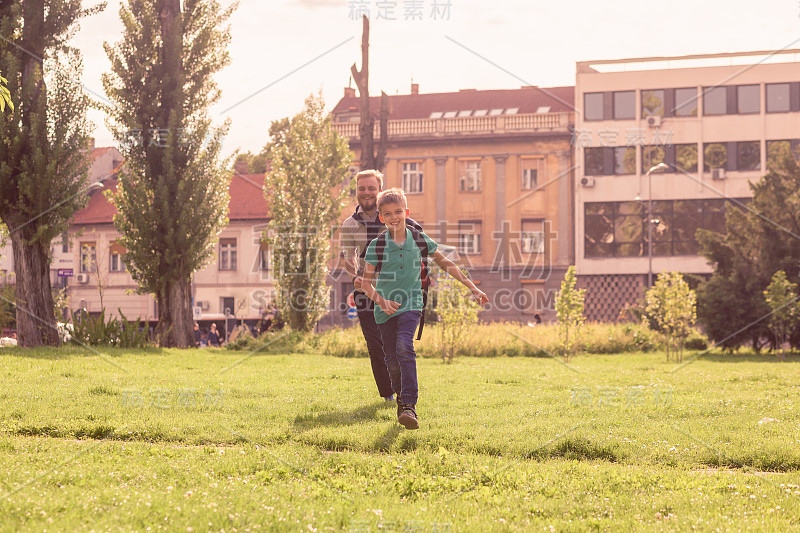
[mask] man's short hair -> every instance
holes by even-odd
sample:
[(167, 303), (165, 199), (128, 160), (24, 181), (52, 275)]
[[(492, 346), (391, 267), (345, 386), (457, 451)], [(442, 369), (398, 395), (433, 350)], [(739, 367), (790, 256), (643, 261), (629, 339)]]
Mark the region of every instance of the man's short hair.
[(377, 197), (377, 208), (379, 212), (382, 206), (387, 204), (394, 203), (400, 204), (405, 210), (407, 207), (407, 202), (405, 194), (403, 190), (399, 188), (392, 188), (380, 192)]
[(378, 182), (379, 190), (383, 190), (383, 174), (376, 170), (364, 170), (359, 172), (356, 176), (356, 184), (358, 184), (358, 181), (362, 178), (368, 177), (372, 177), (376, 178)]

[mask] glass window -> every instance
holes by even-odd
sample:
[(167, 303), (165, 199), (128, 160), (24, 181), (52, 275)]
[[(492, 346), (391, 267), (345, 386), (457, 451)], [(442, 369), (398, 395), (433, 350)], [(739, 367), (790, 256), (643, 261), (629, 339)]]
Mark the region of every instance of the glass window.
[(593, 120), (603, 120), (604, 116), (604, 93), (586, 93), (584, 96), (584, 119), (588, 121)]
[(760, 141), (751, 141), (747, 142), (737, 142), (737, 170), (743, 171), (760, 170)]
[(754, 114), (760, 112), (760, 85), (741, 85), (737, 87), (737, 105), (739, 114)]
[(665, 90), (648, 90), (646, 91), (642, 91), (642, 118), (646, 118), (652, 116), (664, 116), (664, 100)]
[(727, 113), (727, 87), (711, 87), (705, 89), (703, 96), (704, 111), (703, 111), (704, 115), (722, 115)]
[(719, 199), (713, 200), (703, 200), (703, 228), (719, 233), (725, 233), (725, 200)]
[(584, 148), (584, 155), (585, 161), (584, 168), (584, 175), (601, 175), (605, 174), (604, 169), (604, 162), (603, 149), (598, 147), (592, 148)]
[(480, 161), (459, 161), (460, 171), (460, 191), (481, 191), (481, 172)]
[(259, 271), (270, 271), (270, 258), (268, 246), (266, 244), (262, 243), (259, 250)]
[(93, 273), (97, 271), (96, 244), (95, 242), (85, 242), (81, 243), (80, 270), (81, 273)]
[(62, 240), (61, 245), (62, 249), (62, 253), (68, 253), (69, 251), (69, 236), (67, 232), (63, 232), (62, 235)]
[(402, 163), (402, 187), (406, 193), (423, 193), (423, 181), (422, 164), (417, 162)]
[(618, 147), (614, 148), (614, 159), (615, 165), (614, 170), (614, 174), (620, 175), (629, 174), (634, 174), (636, 166), (636, 148), (631, 146), (632, 147)]
[(724, 143), (706, 143), (704, 146), (704, 171), (709, 171), (715, 168), (726, 168), (727, 162), (727, 145)]
[(584, 236), (585, 257), (609, 257), (613, 255), (614, 232), (613, 217), (614, 203), (587, 203), (584, 205), (585, 213), (585, 231)]
[(777, 84), (766, 84), (766, 110), (768, 113), (773, 112), (790, 112), (790, 83), (779, 83)]
[(115, 252), (111, 252), (109, 258), (109, 272), (125, 272), (126, 268), (124, 263), (125, 259), (125, 255)]
[(467, 223), (463, 222), (459, 224), (458, 247), (459, 253), (468, 254), (479, 254), (481, 251), (480, 241), (481, 229), (481, 224), (478, 222), (471, 222)]
[(642, 173), (646, 173), (651, 168), (656, 165), (665, 161), (665, 157), (666, 155), (664, 146), (658, 145), (654, 146), (642, 146)]
[(613, 93), (614, 117), (615, 120), (626, 119), (635, 119), (635, 91), (621, 91)]
[(678, 117), (687, 116), (697, 116), (697, 89), (693, 87), (691, 88), (681, 88), (675, 89), (675, 104), (674, 115)]
[(675, 200), (673, 207), (674, 213), (672, 229), (673, 233), (674, 255), (693, 255), (698, 253), (699, 247), (695, 237), (696, 231), (702, 227), (702, 201), (694, 200)]
[(226, 239), (220, 239), (219, 270), (237, 270), (237, 261), (236, 238), (228, 238)]
[(521, 161), (522, 172), (521, 181), (521, 188), (524, 190), (531, 190), (536, 188), (538, 184), (538, 178), (543, 168), (544, 161), (543, 158), (523, 158)]
[(697, 172), (698, 166), (698, 152), (696, 144), (678, 144), (675, 151), (676, 167), (685, 172)]
[(521, 252), (526, 254), (535, 253), (545, 253), (544, 233), (541, 221), (522, 221), (521, 242)]

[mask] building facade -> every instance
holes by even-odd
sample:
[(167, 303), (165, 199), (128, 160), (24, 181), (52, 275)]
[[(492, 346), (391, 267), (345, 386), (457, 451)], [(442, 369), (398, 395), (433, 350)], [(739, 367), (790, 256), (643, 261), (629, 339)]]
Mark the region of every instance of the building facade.
[[(572, 87), (525, 87), (513, 90), (463, 90), (452, 93), (421, 94), (415, 84), (410, 95), (389, 96), (390, 111), (384, 188), (401, 187), (407, 194), (410, 213), (436, 241), (456, 248), (459, 265), (467, 269), (472, 279), (490, 296), (491, 305), (480, 316), (485, 320), (532, 321), (537, 313), (543, 320), (554, 320), (554, 296), (567, 267), (572, 261), (571, 193), (573, 180), (570, 138), (574, 92)], [(360, 153), (358, 100), (353, 89), (345, 89), (345, 96), (333, 110), (335, 128), (350, 139), (350, 146), (358, 158)], [(339, 303), (336, 313), (345, 314), (341, 303), (352, 290), (349, 276), (340, 269), (334, 269), (334, 300)], [(354, 211), (355, 199), (342, 215), (342, 220)], [(378, 98), (370, 102), (377, 113)]]
[(575, 130), (573, 138), (577, 163), (575, 205), (575, 258), (580, 281), (586, 289), (586, 315), (591, 320), (616, 320), (625, 306), (639, 302), (647, 284), (664, 270), (705, 276), (713, 270), (700, 254), (695, 232), (700, 228), (724, 232), (725, 210), (732, 205), (745, 206), (752, 195), (749, 185), (765, 175), (769, 158), (785, 145), (800, 154), (800, 65), (797, 58), (798, 49), (778, 52), (759, 52), (578, 62), (577, 66)]

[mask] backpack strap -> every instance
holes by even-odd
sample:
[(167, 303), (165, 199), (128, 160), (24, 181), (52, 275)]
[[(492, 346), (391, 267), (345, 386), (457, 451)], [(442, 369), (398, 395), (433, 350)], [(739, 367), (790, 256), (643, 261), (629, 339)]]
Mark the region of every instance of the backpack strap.
[(375, 237), (376, 241), (376, 246), (377, 264), (375, 268), (376, 278), (377, 283), (377, 277), (382, 267), (382, 263), (385, 249), (388, 237), (388, 231), (384, 231)]
[(421, 317), (420, 318), (420, 323), (416, 340), (420, 340), (425, 322), (425, 310), (427, 306), (428, 289), (430, 284), (428, 261), (428, 246), (422, 232), (413, 227), (408, 228), (421, 255), (420, 276), (423, 300)]

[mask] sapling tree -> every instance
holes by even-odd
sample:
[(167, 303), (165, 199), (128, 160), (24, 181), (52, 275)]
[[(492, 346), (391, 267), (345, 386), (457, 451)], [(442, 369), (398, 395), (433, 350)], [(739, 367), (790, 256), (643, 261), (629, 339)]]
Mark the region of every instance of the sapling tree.
[(779, 351), (782, 362), (785, 357), (784, 346), (789, 339), (790, 334), (800, 319), (800, 305), (798, 305), (797, 284), (788, 280), (784, 271), (780, 270), (773, 275), (770, 283), (763, 293), (767, 304), (771, 311), (768, 323), (775, 340), (775, 348)]
[(436, 311), (439, 318), (439, 331), (443, 362), (450, 363), (465, 341), (467, 332), (478, 323), (478, 314), (481, 308), (474, 299), (470, 290), (454, 278), (442, 273), (437, 280), (436, 289)]
[(562, 353), (567, 362), (575, 353), (577, 348), (577, 339), (581, 328), (585, 320), (584, 311), (585, 289), (576, 289), (576, 274), (575, 265), (570, 265), (555, 299), (557, 317), (559, 325), (559, 334)]
[(689, 334), (696, 320), (696, 296), (679, 272), (665, 272), (660, 274), (655, 284), (646, 292), (646, 313), (645, 322), (651, 319), (656, 324), (656, 329), (664, 335), (668, 361), (673, 352), (677, 361), (681, 361), (683, 354), (683, 341)]

